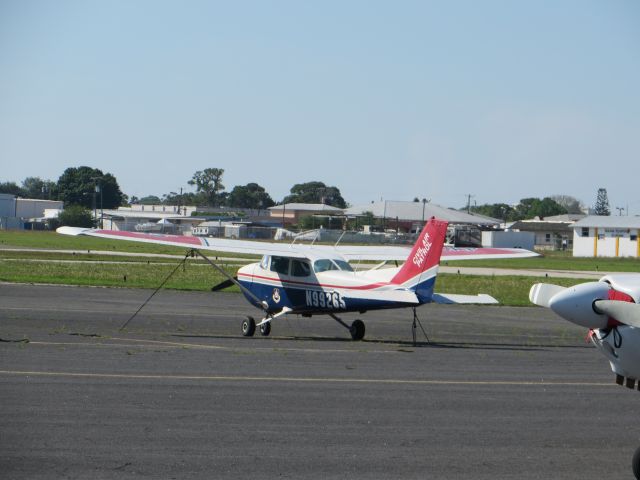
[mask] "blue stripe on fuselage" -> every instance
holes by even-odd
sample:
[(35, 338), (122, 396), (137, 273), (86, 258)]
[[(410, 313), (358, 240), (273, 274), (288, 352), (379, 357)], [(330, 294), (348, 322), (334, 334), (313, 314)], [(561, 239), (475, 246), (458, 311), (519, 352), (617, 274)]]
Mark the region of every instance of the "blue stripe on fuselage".
[[(374, 299), (350, 298), (347, 289), (337, 290), (329, 289), (323, 290), (320, 286), (305, 288), (277, 285), (269, 285), (263, 283), (239, 280), (242, 285), (249, 290), (258, 298), (267, 302), (269, 313), (277, 312), (286, 307), (292, 309), (294, 313), (333, 313), (372, 310), (415, 306), (415, 304)], [(435, 276), (417, 285), (416, 293), (421, 304), (430, 302), (435, 282)], [(263, 308), (253, 299), (245, 294), (248, 301), (256, 307)]]

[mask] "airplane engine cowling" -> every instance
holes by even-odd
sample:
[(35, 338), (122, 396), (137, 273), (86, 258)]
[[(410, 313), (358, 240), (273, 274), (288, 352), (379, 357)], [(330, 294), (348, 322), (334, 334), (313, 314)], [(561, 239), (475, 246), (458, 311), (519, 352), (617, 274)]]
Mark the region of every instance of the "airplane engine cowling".
[(589, 282), (567, 288), (553, 296), (549, 301), (549, 308), (561, 317), (578, 325), (591, 329), (603, 328), (607, 327), (609, 320), (608, 316), (596, 312), (593, 307), (593, 303), (597, 300), (607, 300), (611, 286), (607, 283), (601, 282)]

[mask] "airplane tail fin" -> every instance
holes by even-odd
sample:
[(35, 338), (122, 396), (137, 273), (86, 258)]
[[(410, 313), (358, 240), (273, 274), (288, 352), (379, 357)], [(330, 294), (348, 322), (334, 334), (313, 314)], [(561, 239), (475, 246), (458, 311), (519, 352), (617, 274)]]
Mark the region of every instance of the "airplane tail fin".
[(408, 288), (414, 291), (421, 302), (429, 302), (433, 294), (433, 290), (447, 229), (448, 221), (436, 220), (433, 216), (426, 224), (407, 259), (396, 275), (392, 278), (391, 283)]

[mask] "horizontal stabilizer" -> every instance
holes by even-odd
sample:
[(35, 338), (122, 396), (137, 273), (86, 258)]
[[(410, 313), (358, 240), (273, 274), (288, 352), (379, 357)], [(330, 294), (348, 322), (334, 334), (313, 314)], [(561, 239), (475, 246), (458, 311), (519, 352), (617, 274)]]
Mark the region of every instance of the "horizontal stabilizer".
[(499, 304), (498, 300), (487, 294), (471, 295), (449, 294), (445, 294), (433, 293), (432, 302), (440, 304)]

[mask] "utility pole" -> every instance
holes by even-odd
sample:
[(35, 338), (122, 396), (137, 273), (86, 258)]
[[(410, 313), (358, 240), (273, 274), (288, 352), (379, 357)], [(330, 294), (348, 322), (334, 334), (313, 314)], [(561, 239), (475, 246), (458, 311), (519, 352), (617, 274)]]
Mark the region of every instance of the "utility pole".
[(475, 195), (469, 194), (467, 194), (467, 212), (469, 215), (470, 211), (470, 206), (471, 198), (475, 197)]
[(619, 216), (622, 216), (622, 212), (626, 211), (624, 207), (615, 207), (618, 212), (619, 212)]

